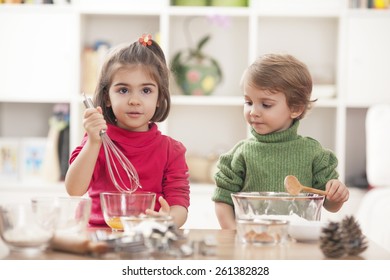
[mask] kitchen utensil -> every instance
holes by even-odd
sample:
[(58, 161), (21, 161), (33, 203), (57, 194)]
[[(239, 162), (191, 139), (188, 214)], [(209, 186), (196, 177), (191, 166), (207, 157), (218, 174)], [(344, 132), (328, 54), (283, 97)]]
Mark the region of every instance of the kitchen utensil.
[(288, 232), (289, 236), (297, 241), (302, 242), (307, 242), (318, 241), (320, 238), (322, 228), (326, 226), (329, 223), (322, 221), (312, 221), (302, 220), (294, 219), (296, 220), (291, 220), (288, 228)]
[(301, 192), (304, 192), (317, 194), (326, 196), (327, 194), (327, 192), (322, 190), (320, 190), (313, 188), (304, 186), (300, 183), (296, 177), (292, 175), (289, 175), (285, 177), (284, 184), (286, 189), (289, 194), (293, 195), (297, 195)]
[(295, 217), (299, 217), (308, 220), (320, 220), (322, 207), (325, 197), (321, 195), (309, 193), (301, 193), (297, 195), (291, 195), (285, 192), (239, 192), (237, 193), (232, 193), (231, 196), (233, 201), (236, 221), (241, 220), (257, 220), (268, 219), (289, 220)]
[(244, 220), (238, 219), (236, 223), (237, 229), (237, 235), (239, 240), (243, 243), (253, 244), (260, 245), (274, 245), (281, 244), (287, 241), (288, 234), (287, 233), (289, 223), (287, 220), (271, 219), (256, 219)]
[(119, 230), (123, 230), (123, 225), (120, 217), (131, 217), (136, 218), (140, 220), (148, 217), (144, 212), (148, 209), (154, 210), (156, 194), (152, 192), (139, 192), (135, 193), (123, 192), (104, 192), (100, 194), (101, 206), (105, 222), (113, 231)]
[[(136, 170), (130, 161), (112, 141), (107, 134), (105, 130), (101, 130), (100, 134), (102, 141), (109, 174), (112, 182), (117, 189), (121, 192), (129, 192), (131, 193), (137, 190), (138, 187), (142, 188), (139, 182), (138, 174)], [(94, 108), (94, 105), (91, 99), (86, 97), (83, 93), (84, 99), (84, 105), (88, 108)], [(122, 178), (121, 174), (118, 169), (118, 165), (123, 168), (128, 178)]]
[(50, 242), (54, 235), (56, 221), (58, 217), (58, 207), (53, 203), (48, 203), (12, 203), (4, 205), (0, 205), (0, 235), (4, 242), (9, 248), (12, 251), (35, 253), (41, 252), (49, 246)]
[(86, 236), (87, 234), (88, 223), (90, 215), (92, 203), (90, 197), (74, 196), (39, 196), (31, 198), (31, 202), (33, 206), (38, 205), (42, 205), (47, 204), (48, 206), (53, 204), (57, 207), (59, 212), (56, 220), (55, 231), (55, 236)]

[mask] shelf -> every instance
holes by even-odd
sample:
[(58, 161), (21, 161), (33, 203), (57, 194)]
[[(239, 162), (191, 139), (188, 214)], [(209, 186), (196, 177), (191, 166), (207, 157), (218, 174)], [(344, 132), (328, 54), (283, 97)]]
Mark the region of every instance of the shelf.
[[(212, 36), (203, 50), (220, 62), (225, 77), (211, 96), (196, 96), (172, 95), (172, 107), (168, 120), (161, 125), (163, 132), (183, 143), (189, 152), (205, 155), (218, 149), (226, 150), (242, 139), (250, 135), (243, 114), (244, 99), (239, 84), (242, 73), (257, 57), (265, 53), (275, 52), (290, 53), (306, 63), (311, 73), (314, 83), (312, 98), (319, 98), (313, 105), (313, 111), (302, 122), (302, 131), (335, 151), (339, 159), (341, 179), (346, 175), (351, 176), (364, 172), (364, 143), (353, 140), (362, 137), (363, 133), (350, 129), (354, 127), (362, 128), (366, 110), (370, 105), (389, 102), (389, 87), (388, 78), (390, 59), (388, 32), (390, 20), (390, 10), (358, 9), (348, 9), (348, 0), (251, 0), (248, 7), (190, 7), (170, 6), (170, 0), (146, 0), (140, 1), (118, 0), (73, 0), (71, 5), (0, 5), (0, 26), (13, 28), (0, 28), (2, 42), (0, 56), (0, 132), (1, 137), (15, 136), (19, 137), (46, 136), (48, 128), (47, 120), (51, 113), (51, 103), (69, 103), (71, 111), (71, 151), (80, 142), (83, 134), (82, 119), (83, 107), (81, 97), (83, 66), (80, 60), (84, 47), (91, 46), (97, 41), (104, 40), (109, 42), (112, 46), (138, 38), (141, 32), (159, 35), (168, 62), (179, 51), (188, 47), (192, 43), (185, 40), (190, 32), (194, 43), (208, 33)], [(226, 17), (229, 21), (228, 28), (210, 22), (211, 17)], [(14, 184), (12, 188), (30, 189), (41, 188), (37, 185)], [(198, 18), (191, 25), (190, 31), (183, 30), (184, 22), (193, 17)], [(30, 122), (27, 129), (20, 129), (26, 122), (27, 117)], [(349, 141), (355, 141), (351, 151)], [(171, 89), (171, 93), (180, 93), (175, 89)], [(359, 151), (359, 159), (354, 156)]]
[(257, 15), (262, 16), (285, 17), (339, 17), (344, 8), (345, 9), (343, 1), (337, 0), (297, 0), (293, 1), (289, 0), (251, 0), (251, 6)]
[(175, 105), (181, 105), (202, 106), (243, 106), (244, 102), (244, 100), (242, 96), (189, 96), (179, 95), (176, 95), (172, 96), (172, 104)]
[[(214, 95), (206, 96), (196, 96), (176, 95), (172, 95), (172, 104), (175, 105), (201, 106), (244, 106), (244, 100), (243, 96), (239, 95), (235, 96), (218, 96)], [(315, 103), (317, 107), (337, 107), (337, 99), (334, 98), (335, 92), (335, 85), (317, 85), (313, 87), (313, 98), (318, 98), (318, 101)]]
[(0, 193), (3, 192), (22, 192), (27, 191), (48, 192), (59, 192), (64, 191), (65, 193), (65, 187), (64, 182), (55, 182), (51, 183), (47, 182), (7, 182), (8, 183), (3, 182), (1, 183), (0, 184)]
[(245, 7), (213, 7), (209, 6), (205, 7), (187, 7), (171, 6), (168, 10), (168, 14), (171, 16), (212, 16), (216, 15), (221, 16), (244, 17), (248, 17), (251, 13), (250, 9)]

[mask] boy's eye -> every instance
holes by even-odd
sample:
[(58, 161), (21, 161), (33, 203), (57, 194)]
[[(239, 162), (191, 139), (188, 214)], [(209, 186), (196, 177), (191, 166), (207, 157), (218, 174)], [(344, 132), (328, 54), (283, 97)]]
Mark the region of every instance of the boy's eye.
[(270, 104), (263, 103), (262, 106), (265, 108), (270, 108), (273, 106)]

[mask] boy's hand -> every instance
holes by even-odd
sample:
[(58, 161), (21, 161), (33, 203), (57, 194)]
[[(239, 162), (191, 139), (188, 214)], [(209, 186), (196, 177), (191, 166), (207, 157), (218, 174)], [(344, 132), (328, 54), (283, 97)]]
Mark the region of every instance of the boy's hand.
[(347, 201), (349, 197), (349, 191), (348, 189), (343, 183), (336, 179), (331, 179), (333, 180), (328, 181), (326, 185), (326, 190), (328, 194), (327, 193), (326, 199), (332, 202), (337, 203), (343, 203)]

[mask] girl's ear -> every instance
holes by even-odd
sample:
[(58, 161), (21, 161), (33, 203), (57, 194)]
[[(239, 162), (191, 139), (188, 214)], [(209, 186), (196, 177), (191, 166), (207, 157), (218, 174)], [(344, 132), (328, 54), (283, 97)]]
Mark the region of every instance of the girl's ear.
[(106, 101), (105, 104), (106, 102), (106, 107), (111, 107), (111, 104), (110, 99), (108, 94), (104, 95), (106, 96), (105, 99), (106, 97)]

